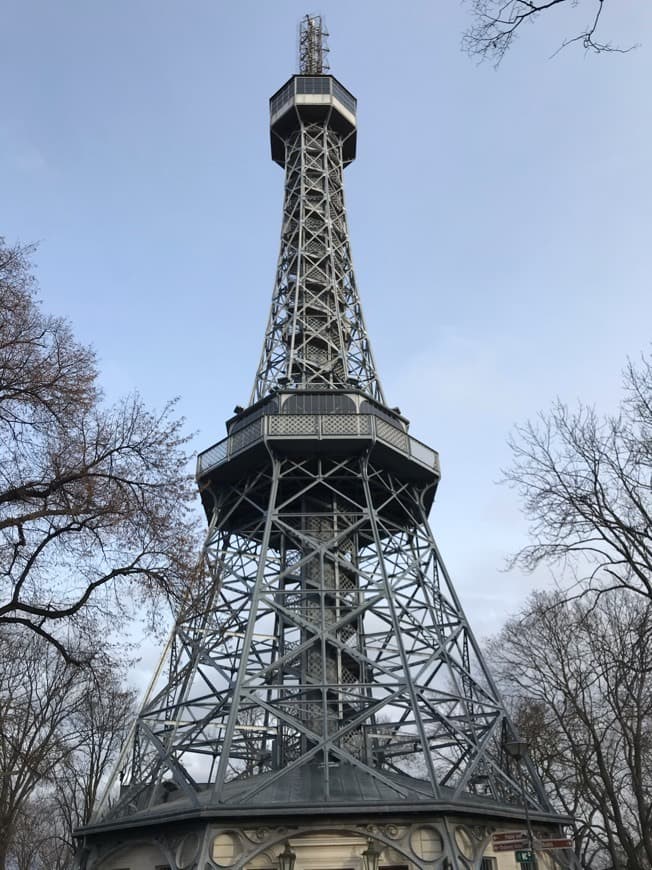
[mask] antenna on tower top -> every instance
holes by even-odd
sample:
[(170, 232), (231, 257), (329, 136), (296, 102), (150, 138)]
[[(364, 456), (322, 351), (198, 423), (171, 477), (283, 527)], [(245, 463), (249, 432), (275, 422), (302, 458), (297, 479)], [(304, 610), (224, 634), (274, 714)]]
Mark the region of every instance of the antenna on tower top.
[(328, 34), (321, 16), (306, 14), (299, 24), (299, 74), (304, 75), (320, 75), (326, 73), (329, 69), (327, 58), (329, 50), (326, 41)]

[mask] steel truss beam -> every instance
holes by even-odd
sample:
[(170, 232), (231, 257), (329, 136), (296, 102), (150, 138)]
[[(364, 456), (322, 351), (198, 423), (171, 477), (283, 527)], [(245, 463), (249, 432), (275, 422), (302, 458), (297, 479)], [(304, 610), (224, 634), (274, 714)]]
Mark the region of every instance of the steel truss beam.
[(251, 398), (253, 403), (279, 386), (289, 384), (305, 389), (338, 389), (358, 385), (379, 401), (384, 400), (365, 325), (354, 274), (344, 202), (342, 137), (326, 123), (302, 123), (288, 134), (285, 143), (286, 171), (281, 243), (272, 303), (260, 361)]
[[(522, 803), (521, 783), (503, 748), (512, 728), (437, 549), (422, 506), (422, 490), (371, 464), (365, 453), (355, 457), (273, 457), (264, 473), (258, 471), (218, 494), (205, 550), (211, 567), (210, 591), (200, 611), (192, 608), (177, 621), (167, 680), (146, 700), (137, 723), (137, 749), (122, 773), (124, 812), (156, 803), (167, 779), (197, 802), (198, 783), (217, 806), (228, 782), (251, 779), (251, 786), (237, 793), (245, 806), (263, 787), (259, 774), (266, 774), (265, 787), (303, 766), (320, 762), (322, 799), (329, 800), (328, 767), (347, 762), (400, 794), (398, 774), (410, 773), (429, 797), (458, 800), (479, 793), (509, 806)], [(549, 809), (536, 773), (528, 769), (525, 794), (532, 810)], [(230, 528), (234, 514), (240, 517), (237, 532)]]
[[(228, 437), (201, 455), (197, 475), (210, 524), (204, 552), (209, 569), (204, 584), (190, 591), (121, 759), (88, 830), (109, 838), (130, 828), (159, 830), (168, 821), (204, 826), (202, 854), (207, 859), (215, 819), (240, 817), (242, 825), (259, 812), (281, 819), (299, 808), (312, 825), (325, 808), (374, 819), (387, 812), (439, 815), (451, 868), (471, 866), (456, 850), (450, 819), (467, 816), (509, 819), (558, 823), (530, 761), (515, 762), (507, 750), (517, 737), (444, 566), (426, 516), (440, 475), (436, 453), (408, 435), (408, 422), (385, 402), (366, 330), (354, 274), (344, 203), (343, 167), (355, 157), (355, 98), (324, 70), (316, 53), (318, 19), (306, 18), (304, 75), (293, 77), (270, 100), (273, 159), (286, 168), (280, 252), (270, 313), (250, 404), (227, 423)], [(247, 863), (244, 851), (234, 868)]]

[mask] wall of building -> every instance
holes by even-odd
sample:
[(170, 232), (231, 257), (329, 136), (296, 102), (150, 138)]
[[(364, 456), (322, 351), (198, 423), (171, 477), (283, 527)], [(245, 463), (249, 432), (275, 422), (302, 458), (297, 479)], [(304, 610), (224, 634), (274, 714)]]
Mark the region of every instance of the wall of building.
[[(453, 844), (458, 856), (459, 866), (469, 870), (533, 870), (532, 865), (516, 863), (514, 852), (494, 852), (491, 846), (491, 835), (495, 829), (479, 825), (457, 824), (449, 820), (426, 824), (358, 825), (356, 831), (290, 831), (279, 828), (229, 829), (212, 826), (203, 831), (187, 832), (176, 839), (160, 835), (148, 843), (141, 841), (107, 853), (103, 859), (88, 863), (88, 870), (213, 870), (278, 870), (280, 854), (287, 843), (296, 856), (294, 870), (364, 870), (363, 854), (371, 841), (380, 851), (378, 870), (446, 870), (446, 841)], [(537, 853), (537, 870), (553, 870), (564, 865), (562, 854), (558, 855), (560, 865), (545, 853)]]

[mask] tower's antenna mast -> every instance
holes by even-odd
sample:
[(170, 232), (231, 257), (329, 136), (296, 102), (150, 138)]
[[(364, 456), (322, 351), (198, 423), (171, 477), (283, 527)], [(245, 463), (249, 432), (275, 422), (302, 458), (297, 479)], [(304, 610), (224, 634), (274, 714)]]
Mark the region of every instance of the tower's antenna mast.
[(329, 50), (327, 44), (328, 33), (325, 27), (325, 23), (320, 15), (312, 16), (307, 13), (300, 23), (299, 32), (299, 74), (304, 75), (320, 75), (326, 73), (329, 69), (327, 57)]

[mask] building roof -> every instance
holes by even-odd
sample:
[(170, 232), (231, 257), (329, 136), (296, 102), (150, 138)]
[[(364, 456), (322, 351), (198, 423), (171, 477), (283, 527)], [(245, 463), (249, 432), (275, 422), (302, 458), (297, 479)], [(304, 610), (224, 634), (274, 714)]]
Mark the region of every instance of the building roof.
[[(425, 813), (440, 815), (460, 814), (489, 816), (497, 819), (524, 819), (524, 807), (499, 803), (490, 797), (469, 794), (455, 796), (454, 789), (443, 787), (439, 797), (435, 797), (428, 782), (405, 774), (383, 773), (381, 779), (350, 764), (334, 765), (329, 771), (330, 795), (325, 799), (323, 795), (323, 771), (320, 765), (312, 764), (282, 772), (272, 772), (235, 780), (226, 784), (221, 795), (215, 795), (209, 785), (198, 785), (195, 800), (172, 785), (161, 793), (161, 799), (146, 809), (131, 808), (128, 816), (113, 817), (93, 822), (81, 829), (78, 834), (98, 832), (115, 828), (140, 828), (168, 822), (199, 818), (212, 819), (262, 818), (296, 816), (336, 816), (340, 814), (359, 816), (372, 816), (388, 814), (406, 816)], [(536, 821), (567, 825), (570, 820), (552, 813), (530, 810), (530, 817)]]

